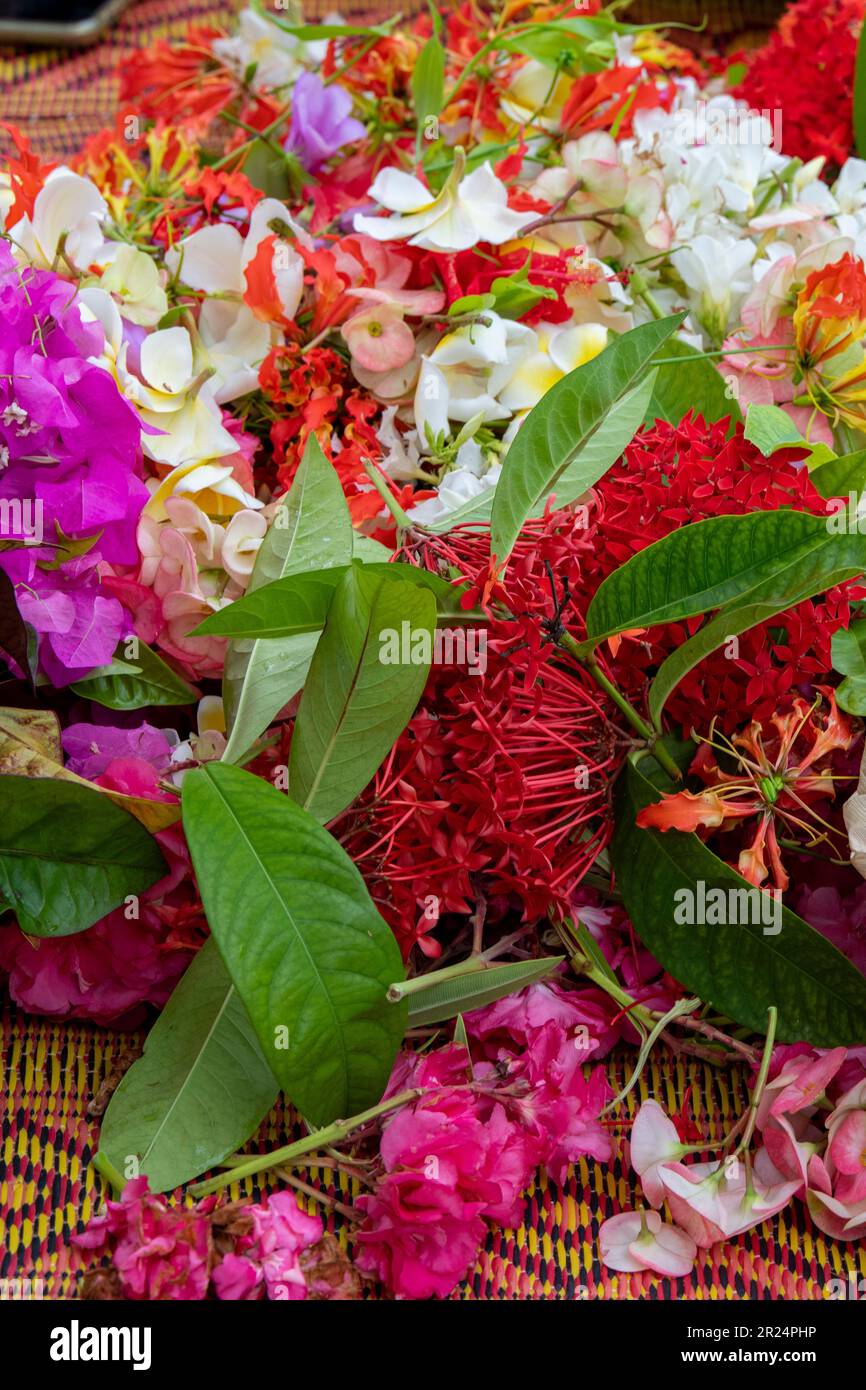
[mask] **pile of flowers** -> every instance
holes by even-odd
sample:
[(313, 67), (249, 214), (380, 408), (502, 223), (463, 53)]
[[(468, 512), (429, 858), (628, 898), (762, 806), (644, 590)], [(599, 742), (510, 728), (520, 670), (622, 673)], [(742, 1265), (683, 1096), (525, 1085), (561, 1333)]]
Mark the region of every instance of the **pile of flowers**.
[[(538, 1166), (560, 1184), (577, 1158), (611, 1163), (628, 1128), (623, 1107), (653, 1046), (752, 1071), (752, 1103), (717, 1156), (650, 1098), (629, 1129), (629, 1157), (651, 1210), (618, 1214), (601, 1228), (600, 1257), (613, 1270), (685, 1276), (702, 1248), (734, 1237), (801, 1198), (816, 1226), (840, 1241), (862, 1234), (866, 972), (863, 602), (866, 415), (866, 163), (852, 154), (851, 89), (863, 4), (798, 2), (744, 73), (590, 3), (528, 3), (379, 26), (303, 26), (256, 3), (229, 33), (199, 29), (125, 63), (117, 119), (64, 165), (45, 164), (16, 130), (0, 175), (0, 653), (7, 669), (0, 719), (0, 774), (20, 808), (0, 835), (0, 966), (15, 1004), (38, 1015), (170, 1032), (209, 970), (234, 987), (245, 1051), (244, 1105), (228, 1103), (207, 1161), (179, 1149), (169, 1170), (118, 1171), (130, 1106), (151, 1065), (145, 1052), (109, 1105), (97, 1167), (117, 1192), (76, 1243), (111, 1259), (87, 1278), (97, 1298), (359, 1298), (370, 1280), (398, 1298), (448, 1297), (473, 1267), (490, 1225), (515, 1225)], [(742, 990), (669, 928), (725, 925), (673, 916), (698, 861), (716, 892), (752, 892), (790, 934), (790, 979), (761, 970), (762, 919)], [(273, 1155), (239, 1154), (255, 1130), (247, 1093), (271, 1088), (305, 1112), (311, 1133)], [(315, 989), (335, 987), (313, 1029), (286, 943), (267, 940), (275, 894), (317, 971)], [(295, 1176), (321, 1159), (364, 1186), (350, 1210)], [(791, 49), (834, 68), (834, 123), (785, 55)], [(233, 1179), (270, 1172), (288, 1184), (252, 1206), (215, 1197)], [(618, 1097), (598, 1064), (618, 1045), (635, 1069)], [(802, 1008), (800, 974), (823, 981), (842, 1011)], [(352, 1258), (294, 1191), (346, 1226)], [(164, 1195), (205, 1174), (192, 1206)], [(39, 799), (49, 778), (65, 800), (46, 814)], [(69, 843), (68, 893), (51, 855)], [(245, 973), (259, 949), (272, 990)]]

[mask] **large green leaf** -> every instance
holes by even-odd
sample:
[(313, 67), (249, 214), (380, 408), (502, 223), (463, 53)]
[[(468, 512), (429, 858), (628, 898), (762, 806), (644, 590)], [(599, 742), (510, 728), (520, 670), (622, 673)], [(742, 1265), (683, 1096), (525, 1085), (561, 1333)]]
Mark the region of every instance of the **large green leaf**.
[(809, 478), (818, 492), (826, 499), (837, 498), (847, 498), (850, 492), (861, 493), (866, 485), (866, 450), (861, 450), (825, 461), (810, 469)]
[(745, 597), (727, 605), (689, 639), (672, 652), (659, 669), (649, 691), (649, 710), (656, 727), (660, 727), (661, 712), (669, 696), (686, 674), (705, 658), (729, 640), (805, 600), (859, 574), (866, 563), (866, 538), (835, 538), (833, 542), (811, 556), (811, 563), (787, 566), (747, 593)]
[[(338, 476), (322, 451), (315, 436), (311, 433), (293, 483), (261, 545), (247, 592), (251, 593), (285, 576), (346, 565), (352, 560), (353, 532), (348, 508)], [(223, 681), (223, 696), (230, 735), (223, 758), (231, 763), (244, 754), (264, 731), (283, 706), (302, 688), (318, 638), (316, 630), (266, 642), (240, 638), (228, 644)]]
[(427, 590), (436, 597), (445, 611), (458, 609), (458, 590), (438, 575), (411, 565), (399, 563), (356, 563), (288, 576), (265, 586), (210, 615), (196, 628), (194, 634), (270, 639), (318, 632), (324, 627), (335, 592), (350, 571)]
[(855, 67), (853, 101), (853, 122), (856, 153), (861, 159), (866, 158), (866, 24), (863, 24), (859, 35)]
[(745, 596), (768, 580), (769, 589), (783, 597), (805, 583), (814, 583), (813, 593), (827, 586), (824, 577), (842, 572), (859, 573), (866, 565), (866, 536), (830, 534), (826, 518), (782, 510), (712, 518), (678, 529), (638, 553), (604, 580), (589, 606), (586, 621), (590, 645), (618, 631), (647, 627), (700, 614)]
[(23, 932), (40, 936), (62, 936), (82, 931), (163, 877), (167, 866), (158, 845), (138, 821), (100, 792), (71, 782), (15, 776), (0, 776), (0, 803), (4, 808), (0, 832), (0, 895), (14, 910)]
[(417, 128), (416, 151), (420, 152), (422, 142), (427, 135), (428, 121), (440, 115), (444, 96), (445, 54), (440, 38), (434, 33), (426, 42), (417, 59), (411, 78), (411, 88)]
[[(73, 684), (72, 690), (80, 696), (115, 710), (133, 711), (151, 706), (169, 706), (194, 704), (199, 698), (199, 692), (180, 676), (147, 645), (136, 639), (135, 658), (120, 658), (110, 667)], [(121, 653), (125, 644), (121, 643)]]
[(387, 1002), (387, 988), (403, 971), (399, 950), (390, 930), (375, 908), (358, 871), (341, 847), (314, 818), (266, 782), (224, 763), (211, 763), (186, 775), (183, 787), (184, 825), (207, 917), (230, 976), (246, 1007), (268, 1063), (284, 1091), (311, 1124), (318, 1126), (359, 1112), (381, 1099), (405, 1027), (406, 1007)]
[(728, 395), (725, 379), (711, 362), (681, 340), (671, 340), (655, 355), (659, 365), (653, 394), (646, 413), (646, 421), (649, 425), (658, 419), (677, 425), (690, 410), (711, 423), (730, 416), (732, 424), (741, 420), (742, 416), (737, 401)]
[[(326, 627), (312, 661), (293, 732), (289, 769), (289, 795), (324, 823), (340, 813), (362, 791), (412, 716), (428, 676), (436, 618), (436, 601), (428, 589), (391, 578), (392, 566), (353, 566), (344, 576), (331, 604)], [(430, 645), (428, 653), (411, 646), (394, 663), (385, 644), (389, 635), (407, 633)]]
[[(779, 933), (766, 935), (763, 921), (754, 922), (756, 899), (728, 898), (734, 890), (741, 894), (751, 886), (692, 834), (639, 829), (635, 822), (638, 811), (674, 788), (651, 755), (638, 753), (631, 757), (617, 787), (615, 836), (610, 852), (618, 886), (627, 910), (643, 943), (684, 987), (744, 1027), (764, 1032), (770, 1005), (778, 1007), (777, 1039), (783, 1042), (805, 1041), (824, 1048), (862, 1043), (866, 1013), (866, 980), (836, 948), (787, 908), (779, 906)], [(745, 920), (714, 924), (676, 923), (674, 915), (685, 892), (693, 894), (695, 907), (714, 889), (721, 889), (734, 909), (726, 917)], [(666, 744), (685, 769), (695, 748)], [(768, 931), (775, 932), (777, 924), (771, 919)]]
[[(555, 492), (555, 507), (564, 508), (582, 497), (587, 492), (587, 477), (597, 481), (621, 455), (641, 426), (653, 387), (654, 373), (650, 373), (622, 398), (616, 408), (610, 412), (582, 450), (557, 481)], [(426, 528), (438, 535), (468, 521), (489, 521), (493, 509), (495, 490), (491, 488)], [(542, 516), (551, 494), (546, 494), (531, 508), (530, 517)]]
[(853, 623), (848, 630), (840, 629), (833, 636), (831, 646), (832, 663), (835, 669), (845, 677), (836, 690), (836, 698), (839, 706), (850, 713), (860, 716), (866, 715), (866, 621), (861, 620)]
[(507, 558), (526, 519), (552, 493), (556, 493), (561, 479), (569, 472), (570, 485), (578, 496), (597, 481), (613, 460), (588, 454), (585, 469), (577, 461), (610, 414), (622, 406), (623, 401), (645, 376), (651, 358), (682, 322), (683, 314), (646, 324), (616, 338), (598, 357), (576, 369), (551, 388), (529, 414), (508, 451), (495, 492), (491, 525), (491, 551), (501, 563)]
[(100, 1131), (100, 1151), (120, 1173), (127, 1173), (129, 1159), (135, 1158), (139, 1172), (148, 1177), (151, 1192), (167, 1192), (214, 1167), (246, 1142), (276, 1099), (278, 1086), (265, 1060), (246, 1011), (228, 974), (213, 938), (198, 952), (148, 1035), (143, 1054), (126, 1073), (109, 1104)]

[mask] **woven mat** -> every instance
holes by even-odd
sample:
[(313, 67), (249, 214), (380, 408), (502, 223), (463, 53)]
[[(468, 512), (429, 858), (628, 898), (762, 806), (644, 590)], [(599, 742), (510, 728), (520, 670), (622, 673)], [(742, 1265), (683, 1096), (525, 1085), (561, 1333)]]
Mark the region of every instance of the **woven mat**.
[[(608, 1216), (635, 1206), (634, 1180), (618, 1159), (609, 1167), (581, 1160), (561, 1187), (542, 1175), (526, 1196), (524, 1223), (515, 1230), (493, 1230), (473, 1274), (453, 1297), (464, 1300), (690, 1299), (818, 1299), (830, 1279), (866, 1276), (866, 1249), (853, 1244), (838, 1245), (816, 1232), (802, 1203), (796, 1202), (776, 1220), (703, 1254), (692, 1276), (675, 1282), (646, 1275), (610, 1275), (597, 1264), (597, 1227)], [(57, 1024), (25, 1017), (10, 1007), (2, 1017), (0, 1096), (0, 1297), (4, 1279), (42, 1280), (34, 1288), (48, 1299), (74, 1299), (83, 1273), (92, 1263), (90, 1256), (70, 1244), (70, 1236), (82, 1228), (103, 1199), (103, 1183), (91, 1167), (99, 1125), (87, 1116), (88, 1107), (121, 1052), (141, 1043), (142, 1034), (119, 1034), (87, 1025)], [(628, 1115), (650, 1093), (668, 1108), (678, 1108), (690, 1087), (690, 1109), (703, 1132), (718, 1142), (742, 1110), (747, 1096), (743, 1074), (692, 1062), (679, 1063), (659, 1051), (629, 1103)], [(266, 1119), (250, 1151), (261, 1151), (288, 1142), (293, 1134), (290, 1117), (278, 1106)], [(354, 1189), (333, 1184), (333, 1173), (312, 1169), (301, 1175), (332, 1197), (351, 1201)], [(620, 1087), (630, 1060), (626, 1056), (610, 1065), (611, 1084)], [(232, 1198), (260, 1194), (250, 1182), (230, 1188)]]
[[(817, 1298), (830, 1278), (866, 1275), (864, 1249), (831, 1243), (815, 1232), (800, 1202), (775, 1221), (705, 1255), (692, 1277), (674, 1284), (648, 1275), (608, 1277), (596, 1261), (596, 1236), (601, 1220), (634, 1204), (632, 1181), (618, 1160), (609, 1168), (581, 1161), (562, 1188), (542, 1177), (527, 1195), (524, 1224), (516, 1230), (492, 1232), (473, 1275), (455, 1296), (464, 1299), (686, 1298)], [(9, 1008), (2, 1019), (0, 1107), (0, 1279), (41, 1279), (46, 1298), (74, 1298), (87, 1262), (68, 1239), (84, 1225), (103, 1197), (102, 1186), (91, 1165), (99, 1125), (87, 1116), (88, 1107), (122, 1051), (142, 1039), (84, 1025), (64, 1025), (29, 1019)], [(0, 109), (5, 120), (22, 125), (43, 157), (63, 158), (113, 118), (117, 102), (116, 64), (120, 58), (160, 37), (180, 37), (191, 22), (228, 26), (235, 6), (228, 0), (138, 0), (101, 43), (85, 51), (0, 50)], [(667, 1107), (678, 1108), (690, 1087), (692, 1110), (703, 1132), (718, 1140), (742, 1111), (747, 1092), (741, 1073), (717, 1071), (699, 1063), (676, 1064), (660, 1053), (638, 1089), (641, 1097), (652, 1093)], [(251, 1149), (269, 1148), (288, 1141), (292, 1119), (279, 1107), (269, 1115)], [(310, 1172), (310, 1181), (337, 1198), (353, 1195), (333, 1186), (327, 1174)], [(626, 1060), (610, 1065), (612, 1085), (621, 1085)], [(247, 1185), (232, 1189), (233, 1197), (258, 1192)], [(343, 15), (358, 11), (358, 4), (340, 5)]]

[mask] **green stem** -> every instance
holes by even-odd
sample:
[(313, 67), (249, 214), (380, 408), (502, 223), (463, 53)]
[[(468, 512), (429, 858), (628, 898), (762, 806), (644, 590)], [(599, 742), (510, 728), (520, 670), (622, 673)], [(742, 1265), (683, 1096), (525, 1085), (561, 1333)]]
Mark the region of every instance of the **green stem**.
[(235, 1182), (290, 1163), (323, 1147), (341, 1142), (353, 1132), (363, 1127), (371, 1121), (420, 1097), (424, 1093), (419, 1087), (404, 1091), (348, 1120), (339, 1120), (326, 1127), (315, 1130), (303, 1138), (268, 1154), (255, 1156), (225, 1173), (191, 1187), (189, 1192), (197, 1198), (207, 1195)]
[(409, 530), (412, 526), (411, 520), (391, 492), (381, 472), (370, 459), (363, 457), (361, 461), (367, 475), (382, 498), (393, 517), (398, 527), (402, 530)]
[(96, 1170), (109, 1184), (114, 1193), (118, 1196), (122, 1194), (126, 1181), (119, 1171), (100, 1149), (93, 1159), (93, 1165)]
[(662, 320), (665, 316), (664, 312), (651, 292), (648, 288), (644, 288), (637, 291), (638, 295), (646, 305), (655, 320)]
[(453, 965), (416, 976), (411, 979), (397, 982), (389, 986), (387, 997), (390, 1002), (398, 1002), (410, 995), (422, 992), (448, 980), (458, 978), (485, 968), (486, 962), (478, 957), (470, 957)]
[(602, 670), (593, 653), (582, 653), (581, 647), (569, 633), (564, 632), (559, 640), (559, 645), (585, 667), (589, 671), (596, 683), (609, 697), (646, 744), (662, 768), (676, 781), (681, 780), (681, 771), (663, 745), (657, 741), (659, 736), (645, 721)]
[(777, 1022), (777, 1008), (771, 1005), (768, 1010), (768, 1025), (764, 1050), (756, 1083), (752, 1093), (749, 1111), (749, 1116), (745, 1131), (734, 1156), (738, 1155), (749, 1147), (756, 1125), (758, 1111), (766, 1083), (773, 1049)]

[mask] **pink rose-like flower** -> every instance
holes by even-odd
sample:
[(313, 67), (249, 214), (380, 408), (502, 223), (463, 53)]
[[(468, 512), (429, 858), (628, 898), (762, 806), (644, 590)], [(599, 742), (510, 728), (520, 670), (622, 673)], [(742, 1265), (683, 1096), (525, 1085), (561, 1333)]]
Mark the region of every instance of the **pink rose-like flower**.
[(400, 1299), (446, 1298), (473, 1266), (486, 1229), (479, 1213), (483, 1203), (466, 1201), (452, 1185), (426, 1177), (422, 1171), (402, 1170), (386, 1174), (373, 1195), (359, 1197), (354, 1205), (366, 1218), (355, 1236), (355, 1255), (358, 1268), (375, 1276)]
[(601, 1259), (608, 1268), (627, 1273), (649, 1271), (668, 1277), (682, 1277), (691, 1272), (697, 1252), (695, 1243), (688, 1234), (674, 1226), (663, 1223), (657, 1211), (622, 1213), (608, 1219), (602, 1225), (599, 1232)]
[(113, 1263), (120, 1276), (123, 1295), (132, 1300), (200, 1300), (205, 1298), (209, 1282), (212, 1251), (208, 1214), (213, 1202), (191, 1209), (169, 1207), (164, 1197), (150, 1194), (146, 1176), (127, 1181), (119, 1200), (107, 1202), (105, 1214), (90, 1221), (85, 1231), (72, 1239), (83, 1248), (101, 1250), (110, 1244), (113, 1252)]
[(239, 1239), (235, 1254), (226, 1256), (214, 1273), (214, 1286), (219, 1298), (227, 1300), (250, 1299), (258, 1296), (262, 1283), (268, 1298), (285, 1301), (305, 1300), (307, 1296), (307, 1284), (300, 1262), (300, 1255), (323, 1238), (322, 1220), (303, 1212), (292, 1193), (278, 1192), (270, 1195), (266, 1203), (249, 1208), (253, 1223), (253, 1233)]

